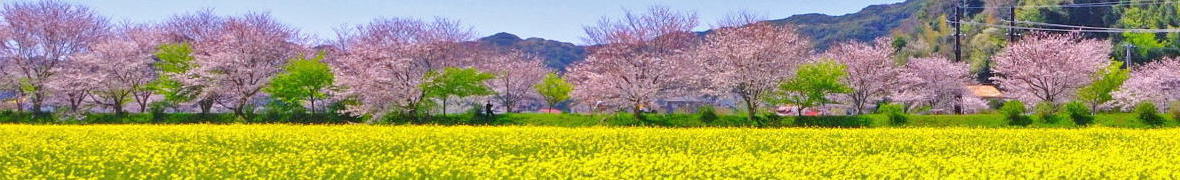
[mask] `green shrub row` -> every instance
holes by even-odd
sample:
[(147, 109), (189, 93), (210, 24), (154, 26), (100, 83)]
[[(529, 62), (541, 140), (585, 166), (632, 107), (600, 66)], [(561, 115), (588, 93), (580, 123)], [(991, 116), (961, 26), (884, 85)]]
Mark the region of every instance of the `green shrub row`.
[[(1159, 127), (1171, 127), (1180, 123), (1174, 123), (1157, 113), (1148, 112), (1092, 115), (1082, 106), (1066, 105), (1063, 112), (1057, 114), (1055, 118), (1068, 118), (1072, 121), (1048, 122), (1041, 117), (1024, 115), (1021, 107), (1009, 104), (1010, 108), (1000, 108), (1007, 110), (999, 114), (946, 115), (915, 115), (888, 108), (878, 110), (878, 114), (855, 116), (832, 116), (810, 117), (778, 116), (771, 114), (763, 114), (751, 121), (741, 115), (724, 115), (706, 111), (694, 114), (644, 114), (640, 119), (629, 113), (607, 114), (533, 114), (525, 113), (503, 114), (490, 117), (473, 113), (455, 114), (444, 116), (426, 116), (410, 117), (388, 116), (375, 123), (396, 125), (407, 124), (460, 125), (526, 125), (576, 127), (597, 126), (641, 126), (674, 127), (828, 127), (844, 128), (901, 126), (908, 127), (1076, 127), (1096, 124), (1101, 126), (1138, 128)], [(329, 114), (272, 114), (266, 113), (255, 115), (251, 120), (241, 120), (231, 114), (150, 114), (90, 114), (78, 120), (66, 120), (51, 114), (34, 115), (26, 113), (0, 112), (0, 123), (15, 124), (180, 124), (203, 123), (225, 124), (232, 123), (283, 123), (316, 124), (360, 123), (365, 121), (360, 119)], [(1148, 117), (1151, 121), (1144, 121), (1142, 117)], [(1013, 119), (1020, 120), (1014, 124)], [(1144, 114), (1155, 114), (1150, 117)]]
[(41, 114), (25, 113), (19, 113), (8, 111), (0, 112), (0, 123), (41, 124), (185, 124), (208, 123), (218, 124), (235, 123), (287, 123), (310, 124), (331, 124), (351, 122), (358, 122), (357, 118), (342, 116), (335, 114), (276, 114), (266, 113), (253, 116), (253, 118), (246, 120), (238, 119), (234, 114), (165, 113), (149, 113), (137, 114), (133, 113), (123, 114), (87, 114), (80, 119), (67, 117), (63, 117), (59, 115), (46, 113)]

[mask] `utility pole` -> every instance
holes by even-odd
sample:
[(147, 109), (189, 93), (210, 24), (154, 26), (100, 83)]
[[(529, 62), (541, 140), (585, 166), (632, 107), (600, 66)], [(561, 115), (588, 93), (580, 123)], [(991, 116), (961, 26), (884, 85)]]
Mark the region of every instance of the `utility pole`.
[(955, 62), (962, 62), (961, 36), (962, 36), (961, 28), (964, 4), (962, 0), (961, 0), (956, 4), (955, 11), (955, 24), (954, 22), (955, 28), (955, 34), (954, 36), (955, 40), (955, 44), (954, 48), (955, 52)]
[(1016, 28), (1016, 7), (1019, 6), (1019, 0), (1013, 0), (1013, 4), (1009, 7), (1009, 14), (1010, 12), (1009, 21), (1010, 19), (1009, 25), (1010, 27), (1008, 33), (1009, 36), (1008, 39), (1010, 43), (1016, 41), (1017, 36), (1015, 26)]
[(1132, 58), (1133, 58), (1132, 51), (1134, 47), (1134, 45), (1130, 43), (1125, 43), (1125, 53), (1126, 58), (1125, 61), (1126, 65), (1125, 65), (1128, 70), (1130, 70), (1132, 67), (1134, 62)]

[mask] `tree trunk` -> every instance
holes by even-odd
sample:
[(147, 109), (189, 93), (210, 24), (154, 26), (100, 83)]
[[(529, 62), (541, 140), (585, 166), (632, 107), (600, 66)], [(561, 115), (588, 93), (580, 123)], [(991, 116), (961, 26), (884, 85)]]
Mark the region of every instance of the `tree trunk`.
[(246, 120), (244, 116), (245, 116), (244, 112), (241, 106), (234, 108), (234, 114), (240, 118), (244, 121)]
[(310, 104), (310, 108), (309, 109), (313, 118), (316, 113), (315, 98), (316, 91), (314, 90), (309, 90), (309, 94), (310, 96), (308, 98)]
[(442, 109), (441, 114), (442, 116), (446, 116), (447, 114), (447, 102), (449, 98), (445, 97), (443, 97), (442, 100)]
[(148, 101), (148, 97), (139, 98), (141, 97), (137, 95), (132, 95), (136, 97), (136, 101), (137, 103), (139, 108), (139, 112), (142, 113), (146, 112), (147, 108)]
[(201, 110), (200, 114), (207, 114), (211, 112), (211, 109), (214, 103), (214, 100), (211, 98), (206, 98), (198, 101), (198, 105)]
[(138, 103), (139, 107), (139, 113), (145, 113), (147, 108), (147, 104), (146, 101), (143, 101)]
[(1091, 115), (1096, 115), (1098, 112), (1098, 103), (1090, 103), (1091, 105)]
[(42, 103), (43, 95), (42, 95), (38, 93), (34, 93), (33, 96), (31, 100), (32, 106), (31, 112), (38, 114), (42, 112), (41, 110), (42, 108)]
[(111, 106), (115, 113), (116, 114), (124, 114), (126, 113), (120, 104), (119, 106), (117, 101), (116, 103), (112, 104)]
[(750, 122), (757, 122), (755, 116), (757, 112), (756, 112), (758, 108), (756, 104), (756, 103), (753, 102), (752, 98), (746, 95), (743, 95), (742, 98), (745, 102), (747, 106), (747, 113), (748, 117), (747, 117)]
[(23, 93), (20, 93), (17, 98), (16, 100), (16, 104), (15, 105), (18, 112), (19, 113), (24, 113), (23, 105), (23, 101), (22, 101), (25, 97)]
[(73, 98), (70, 98), (70, 112), (76, 114), (80, 106), (81, 102), (80, 100), (77, 100)]
[(513, 109), (513, 107), (515, 103), (511, 102), (511, 100), (505, 100), (507, 101), (503, 101), (502, 104), (506, 110), (506, 113), (510, 113), (514, 112)]
[(109, 104), (109, 105), (116, 114), (125, 114), (126, 112), (123, 107), (124, 102), (121, 97), (112, 97), (111, 100), (111, 104)]
[[(235, 113), (238, 117), (242, 118), (243, 121), (249, 121), (252, 117), (249, 116), (246, 111), (247, 106), (250, 106), (250, 102), (248, 96), (247, 96), (238, 100), (237, 106), (234, 109)], [(252, 114), (254, 112), (248, 112)], [(250, 110), (253, 111), (253, 109)]]
[(853, 111), (854, 115), (859, 115), (863, 113), (864, 103), (866, 102), (864, 102), (866, 98), (863, 99), (859, 98), (853, 98)]
[(642, 116), (641, 108), (640, 108), (638, 104), (634, 106), (633, 107), (633, 114), (634, 118), (635, 118), (640, 121), (646, 123), (646, 121)]
[(316, 115), (315, 98), (309, 98), (310, 106), (310, 114), (314, 117), (315, 113)]

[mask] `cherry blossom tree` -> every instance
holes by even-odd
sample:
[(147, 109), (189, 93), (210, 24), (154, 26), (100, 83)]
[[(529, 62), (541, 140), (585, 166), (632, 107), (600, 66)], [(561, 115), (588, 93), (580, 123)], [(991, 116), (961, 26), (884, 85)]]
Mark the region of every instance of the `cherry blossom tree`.
[(21, 94), (29, 95), (32, 110), (37, 112), (41, 111), (44, 101), (48, 98), (47, 83), (56, 73), (60, 67), (72, 60), (75, 55), (86, 51), (90, 44), (97, 42), (108, 29), (107, 20), (97, 15), (91, 10), (83, 6), (72, 5), (56, 1), (21, 1), (6, 3), (0, 11), (0, 17), (4, 18), (0, 24), (0, 57), (6, 58), (8, 63), (6, 71), (21, 83), (18, 87), (24, 87)]
[(431, 22), (416, 19), (394, 18), (392, 19), (378, 19), (366, 25), (360, 25), (339, 31), (340, 37), (337, 43), (341, 51), (334, 70), (337, 75), (337, 85), (344, 88), (338, 97), (356, 100), (358, 104), (349, 105), (344, 111), (354, 115), (370, 115), (372, 120), (376, 120), (391, 112), (413, 115), (421, 113), (421, 102), (427, 99), (419, 85), (423, 82), (423, 77), (427, 72), (450, 66), (464, 64), (458, 58), (465, 47), (458, 43), (470, 40), (473, 36), (470, 29), (461, 25), (456, 21), (438, 18)]
[(749, 118), (752, 122), (765, 95), (774, 90), (779, 82), (790, 77), (796, 67), (807, 62), (811, 55), (810, 41), (798, 33), (796, 29), (790, 26), (779, 26), (764, 22), (759, 22), (760, 19), (748, 14), (740, 14), (723, 20), (720, 27), (706, 37), (704, 43), (696, 49), (694, 58), (705, 73), (698, 77), (703, 78), (708, 90), (713, 90), (717, 93), (722, 93), (736, 95), (745, 104)]
[(300, 38), (296, 30), (280, 23), (267, 14), (252, 13), (237, 17), (227, 18), (222, 30), (207, 44), (196, 46), (200, 53), (194, 55), (197, 67), (194, 72), (204, 87), (203, 91), (216, 93), (217, 104), (232, 111), (241, 118), (249, 119), (248, 115), (252, 114), (252, 107), (262, 88), (268, 85), (270, 78), (282, 71), (281, 67), (290, 59), (296, 55), (310, 53), (301, 53), (303, 49), (299, 42)]
[(1109, 55), (1111, 51), (1111, 43), (1105, 40), (1085, 39), (1076, 34), (1036, 34), (1024, 37), (1022, 41), (1010, 45), (994, 57), (995, 63), (991, 70), (998, 75), (991, 78), (1012, 97), (1030, 103), (1044, 102), (1059, 103), (1070, 100), (1078, 89), (1092, 82), (1091, 76), (1109, 63)]
[(516, 112), (518, 107), (527, 101), (539, 102), (540, 96), (533, 88), (535, 84), (539, 83), (546, 74), (553, 72), (553, 70), (546, 68), (542, 62), (537, 57), (518, 52), (508, 52), (504, 53), (488, 53), (484, 54), (484, 62), (479, 63), (480, 68), (485, 72), (495, 74), (497, 78), (487, 81), (487, 86), (492, 88), (496, 93), (492, 97), (508, 112)]
[(871, 44), (862, 42), (847, 42), (835, 46), (821, 54), (821, 58), (829, 58), (847, 66), (848, 75), (842, 80), (854, 90), (850, 93), (840, 95), (839, 99), (848, 103), (854, 114), (863, 114), (867, 104), (878, 101), (890, 95), (898, 80), (901, 69), (892, 58), (894, 50), (890, 45), (891, 40), (883, 37)]
[(134, 100), (138, 105), (139, 112), (145, 112), (148, 101), (153, 91), (147, 87), (156, 77), (156, 72), (153, 66), (153, 54), (159, 42), (159, 32), (147, 26), (137, 25), (126, 25), (113, 34), (96, 43), (91, 45), (89, 52), (80, 54), (74, 63), (89, 70), (90, 75), (97, 76), (92, 94), (92, 101), (109, 108), (116, 113), (125, 113), (124, 106), (128, 100)]
[(969, 64), (952, 62), (946, 58), (936, 57), (934, 58), (920, 58), (912, 59), (904, 66), (900, 75), (898, 92), (892, 96), (895, 100), (909, 104), (912, 106), (928, 106), (934, 109), (940, 109), (946, 112), (953, 109), (956, 112), (962, 112), (964, 108), (964, 98), (972, 98), (965, 86), (972, 81), (972, 76), (969, 70)]
[[(164, 38), (169, 44), (160, 48), (157, 54), (163, 64), (159, 64), (169, 68), (161, 68), (161, 76), (169, 78), (164, 80), (176, 83), (164, 91), (173, 91), (165, 94), (182, 95), (181, 102), (170, 102), (179, 105), (195, 105), (202, 114), (211, 112), (221, 95), (217, 92), (204, 90), (206, 84), (195, 70), (197, 66), (193, 56), (200, 55), (208, 56), (211, 52), (207, 46), (215, 46), (225, 26), (227, 20), (223, 17), (217, 16), (207, 9), (196, 12), (176, 15), (160, 25), (162, 29), (166, 32)], [(189, 100), (197, 100), (194, 102), (186, 102)]]
[(640, 14), (628, 12), (621, 18), (616, 20), (607, 18), (600, 21), (598, 25), (585, 28), (588, 43), (597, 45), (589, 50), (592, 52), (586, 60), (573, 66), (569, 75), (576, 87), (574, 97), (587, 102), (602, 102), (615, 106), (630, 106), (637, 116), (642, 107), (657, 99), (686, 94), (696, 83), (692, 83), (695, 68), (691, 68), (694, 64), (683, 52), (694, 45), (697, 38), (691, 31), (697, 24), (697, 19), (694, 13), (680, 13), (661, 7), (651, 7), (647, 12)]
[(216, 42), (215, 40), (219, 38), (226, 23), (226, 18), (214, 14), (210, 8), (198, 11), (174, 15), (160, 25), (160, 28), (166, 30), (165, 39), (170, 42), (176, 43), (185, 42), (197, 44), (210, 43)]
[(1131, 78), (1126, 81), (1118, 90), (1112, 93), (1113, 101), (1109, 102), (1110, 106), (1119, 107), (1129, 110), (1135, 106), (1142, 102), (1152, 102), (1162, 109), (1166, 109), (1173, 102), (1180, 101), (1180, 58), (1171, 58), (1153, 62), (1134, 69), (1131, 74)]
[(49, 103), (67, 108), (67, 112), (72, 115), (78, 115), (86, 111), (84, 107), (89, 104), (88, 98), (91, 97), (91, 92), (98, 87), (102, 77), (96, 74), (94, 67), (83, 63), (68, 63), (54, 69), (56, 75), (51, 77), (47, 84), (47, 90), (55, 96), (47, 100)]

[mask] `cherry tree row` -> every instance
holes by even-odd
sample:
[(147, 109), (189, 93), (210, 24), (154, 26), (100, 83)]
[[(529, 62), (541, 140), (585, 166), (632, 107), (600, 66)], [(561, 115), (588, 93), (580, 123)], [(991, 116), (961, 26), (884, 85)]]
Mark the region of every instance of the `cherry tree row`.
[[(381, 117), (393, 113), (401, 115), (429, 114), (430, 104), (441, 103), (445, 107), (454, 96), (429, 91), (435, 74), (448, 68), (468, 68), (492, 75), (487, 80), (479, 79), (482, 75), (458, 78), (475, 78), (492, 93), (458, 92), (460, 100), (493, 102), (511, 113), (538, 104), (556, 104), (565, 98), (545, 98), (535, 89), (553, 70), (545, 68), (537, 57), (520, 52), (490, 48), (474, 42), (471, 28), (449, 19), (380, 18), (368, 23), (341, 28), (335, 40), (315, 40), (261, 12), (221, 17), (208, 10), (176, 15), (158, 24), (114, 24), (85, 7), (53, 1), (7, 3), (0, 11), (0, 69), (0, 89), (18, 94), (18, 108), (41, 112), (51, 106), (71, 113), (147, 111), (154, 103), (176, 112), (232, 112), (241, 116), (253, 114), (257, 106), (277, 98), (315, 110), (337, 101), (346, 106), (339, 111), (358, 116)], [(781, 93), (783, 82), (796, 77), (800, 65), (830, 61), (840, 64), (847, 75), (838, 79), (849, 91), (829, 95), (834, 102), (826, 106), (846, 108), (853, 114), (868, 113), (881, 102), (896, 102), (912, 107), (928, 107), (942, 113), (981, 111), (987, 103), (969, 92), (965, 85), (975, 83), (967, 65), (940, 57), (898, 57), (886, 37), (872, 42), (849, 41), (820, 52), (814, 49), (810, 40), (791, 25), (774, 24), (749, 13), (738, 13), (713, 24), (711, 32), (693, 32), (700, 25), (695, 14), (655, 6), (641, 12), (627, 12), (619, 18), (606, 18), (584, 29), (590, 53), (587, 59), (570, 66), (562, 78), (572, 82), (574, 108), (595, 112), (625, 109), (635, 113), (654, 107), (657, 101), (671, 99), (692, 99), (708, 103), (735, 102), (754, 118), (754, 113), (782, 105), (768, 100)], [(1141, 102), (1167, 103), (1177, 100), (1178, 66), (1176, 58), (1143, 65), (1120, 81), (1117, 64), (1110, 60), (1110, 41), (1082, 38), (1075, 34), (1032, 34), (1006, 48), (994, 58), (994, 80), (1008, 97), (1030, 103), (1084, 100), (1095, 107), (1114, 108)], [(295, 62), (310, 62), (324, 73), (314, 76), (291, 76)], [(298, 88), (274, 88), (276, 82), (293, 79), (321, 80)], [(307, 94), (300, 98), (280, 97), (290, 93)]]
[(619, 19), (605, 19), (595, 26), (586, 27), (589, 44), (596, 44), (587, 60), (571, 67), (568, 77), (576, 86), (575, 97), (581, 105), (593, 111), (616, 109), (629, 109), (636, 114), (660, 99), (689, 97), (707, 101), (728, 98), (739, 101), (751, 118), (764, 107), (783, 104), (766, 104), (767, 97), (773, 94), (782, 82), (793, 77), (797, 67), (823, 59), (830, 59), (846, 66), (849, 75), (840, 80), (851, 87), (851, 93), (832, 94), (839, 104), (857, 114), (868, 112), (875, 103), (890, 99), (916, 106), (931, 106), (939, 108), (984, 108), (983, 101), (969, 94), (964, 85), (971, 83), (971, 77), (966, 64), (953, 62), (943, 58), (921, 58), (900, 62), (894, 60), (894, 49), (886, 43), (889, 39), (881, 39), (875, 42), (847, 42), (821, 53), (815, 53), (810, 41), (791, 26), (772, 24), (747, 13), (736, 14), (715, 24), (712, 31), (702, 37), (691, 31), (699, 24), (694, 14), (655, 7), (643, 12), (628, 12)]
[(319, 76), (339, 79), (332, 84), (303, 90), (311, 93), (307, 106), (314, 110), (316, 97), (326, 101), (355, 100), (345, 111), (359, 115), (378, 115), (403, 109), (425, 99), (420, 85), (426, 72), (451, 67), (475, 68), (495, 76), (483, 84), (494, 92), (488, 98), (510, 108), (540, 99), (532, 87), (550, 71), (535, 57), (524, 53), (486, 48), (470, 42), (474, 33), (455, 21), (443, 19), (429, 21), (405, 18), (380, 19), (339, 32), (341, 37), (324, 45), (311, 46), (313, 41), (265, 13), (249, 13), (237, 16), (220, 16), (204, 11), (176, 15), (159, 24), (113, 24), (86, 7), (54, 1), (6, 3), (0, 13), (0, 58), (2, 90), (18, 94), (18, 109), (35, 111), (55, 110), (76, 113), (91, 111), (123, 113), (129, 109), (144, 112), (154, 103), (162, 102), (175, 112), (200, 112), (227, 111), (243, 116), (254, 113), (256, 107), (274, 96), (269, 89), (274, 78), (285, 71), (284, 67), (294, 60), (318, 58), (331, 67), (329, 76)]

